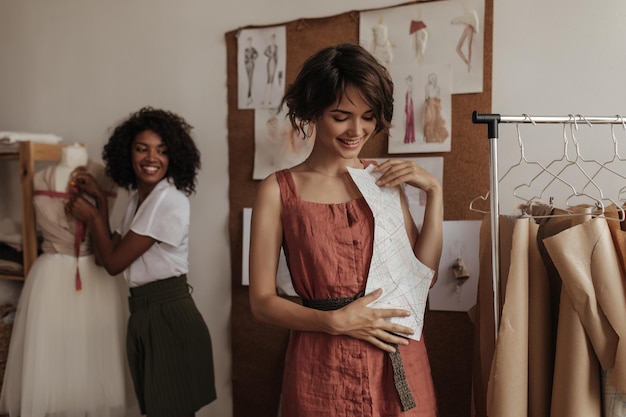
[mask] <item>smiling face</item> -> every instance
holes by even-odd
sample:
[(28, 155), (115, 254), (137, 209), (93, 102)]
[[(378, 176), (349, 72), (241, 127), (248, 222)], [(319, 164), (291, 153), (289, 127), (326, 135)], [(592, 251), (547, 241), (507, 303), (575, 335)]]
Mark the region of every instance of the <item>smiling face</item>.
[(131, 146), (131, 153), (133, 169), (135, 173), (137, 186), (141, 198), (145, 198), (159, 181), (165, 177), (167, 173), (169, 164), (169, 158), (167, 152), (167, 147), (160, 136), (150, 130), (146, 130), (136, 136)]
[(350, 159), (357, 158), (360, 151), (375, 130), (377, 122), (372, 108), (363, 99), (358, 90), (349, 86), (339, 101), (326, 109), (320, 117), (315, 121), (316, 135), (315, 142), (317, 146), (324, 148), (325, 152), (337, 154), (344, 159)]

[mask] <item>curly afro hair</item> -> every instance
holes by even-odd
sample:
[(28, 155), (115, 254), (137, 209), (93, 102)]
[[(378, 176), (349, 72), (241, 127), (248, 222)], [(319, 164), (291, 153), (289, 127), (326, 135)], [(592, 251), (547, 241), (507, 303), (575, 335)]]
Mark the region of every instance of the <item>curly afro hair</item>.
[(128, 190), (137, 189), (136, 176), (132, 168), (131, 155), (131, 147), (134, 140), (140, 133), (149, 130), (160, 136), (167, 148), (169, 160), (169, 165), (166, 176), (180, 190), (189, 195), (195, 192), (197, 174), (200, 168), (200, 154), (190, 134), (193, 127), (186, 122), (183, 118), (169, 111), (157, 109), (150, 107), (144, 107), (131, 115), (117, 126), (104, 147), (102, 156), (106, 166), (106, 172), (117, 185)]

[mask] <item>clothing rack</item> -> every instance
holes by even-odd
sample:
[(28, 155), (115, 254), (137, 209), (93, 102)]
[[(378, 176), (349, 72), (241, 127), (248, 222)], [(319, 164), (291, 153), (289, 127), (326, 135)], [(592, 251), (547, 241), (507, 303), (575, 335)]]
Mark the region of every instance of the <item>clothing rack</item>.
[(497, 114), (479, 114), (475, 110), (472, 114), (472, 120), (474, 124), (486, 124), (488, 128), (488, 133), (490, 157), (490, 188), (489, 192), (490, 200), (491, 246), (491, 264), (493, 291), (493, 305), (495, 333), (496, 341), (498, 336), (500, 313), (499, 299), (500, 293), (499, 285), (500, 279), (500, 261), (499, 256), (500, 250), (499, 217), (500, 213), (499, 202), (499, 185), (497, 145), (498, 133), (498, 127), (500, 123), (525, 123), (540, 124), (544, 123), (573, 124), (621, 124), (626, 130), (626, 122), (621, 115), (607, 116), (584, 116), (579, 114), (575, 115), (571, 114), (566, 116), (530, 116), (525, 114), (521, 115), (508, 116)]

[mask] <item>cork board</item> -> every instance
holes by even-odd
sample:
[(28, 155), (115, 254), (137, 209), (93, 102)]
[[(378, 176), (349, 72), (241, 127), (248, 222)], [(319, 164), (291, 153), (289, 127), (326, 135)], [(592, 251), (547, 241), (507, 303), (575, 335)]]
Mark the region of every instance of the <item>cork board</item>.
[[(247, 287), (241, 284), (243, 209), (252, 206), (258, 181), (253, 180), (254, 152), (254, 111), (249, 109), (239, 110), (238, 105), (237, 48), (237, 29), (225, 34), (227, 52), (229, 175), (229, 225), (232, 279), (232, 305), (231, 314), (233, 410), (234, 417), (277, 417), (284, 355), (289, 331), (265, 325), (254, 320), (250, 312)], [(486, 0), (484, 22), (483, 93), (452, 95), (452, 143), (451, 152), (440, 153), (389, 155), (387, 138), (382, 136), (370, 139), (360, 155), (365, 158), (438, 156), (444, 157), (444, 220), (479, 220), (481, 216), (469, 210), (471, 200), (489, 190), (489, 158), (488, 141), (483, 126), (472, 124), (472, 112), (490, 113), (491, 104), (493, 0)], [(466, 313), (426, 311), (424, 334), (429, 353), (441, 417), (469, 417), (471, 413), (471, 396), (473, 325)], [(270, 26), (285, 25), (287, 42), (286, 84), (294, 79), (303, 61), (321, 48), (342, 42), (359, 42), (359, 10), (328, 17), (278, 22)]]

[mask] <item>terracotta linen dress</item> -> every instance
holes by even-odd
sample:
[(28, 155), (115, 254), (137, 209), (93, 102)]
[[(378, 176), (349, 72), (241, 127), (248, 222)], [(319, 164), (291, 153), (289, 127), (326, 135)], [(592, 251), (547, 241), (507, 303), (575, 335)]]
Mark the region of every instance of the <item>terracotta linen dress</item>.
[[(394, 385), (392, 365), (388, 354), (368, 343), (346, 336), (334, 336), (319, 332), (292, 331), (287, 349), (282, 391), (281, 417), (339, 417), (346, 416), (381, 417), (404, 416), (410, 417), (436, 416), (436, 402), (424, 337), (419, 341), (411, 340), (408, 346), (399, 347), (407, 380), (417, 406), (403, 413), (398, 395)], [(354, 296), (365, 289), (373, 248), (374, 218), (363, 196), (347, 203), (327, 204), (302, 201), (289, 170), (276, 172), (282, 199), (283, 247), (295, 290), (302, 299), (324, 299)]]

